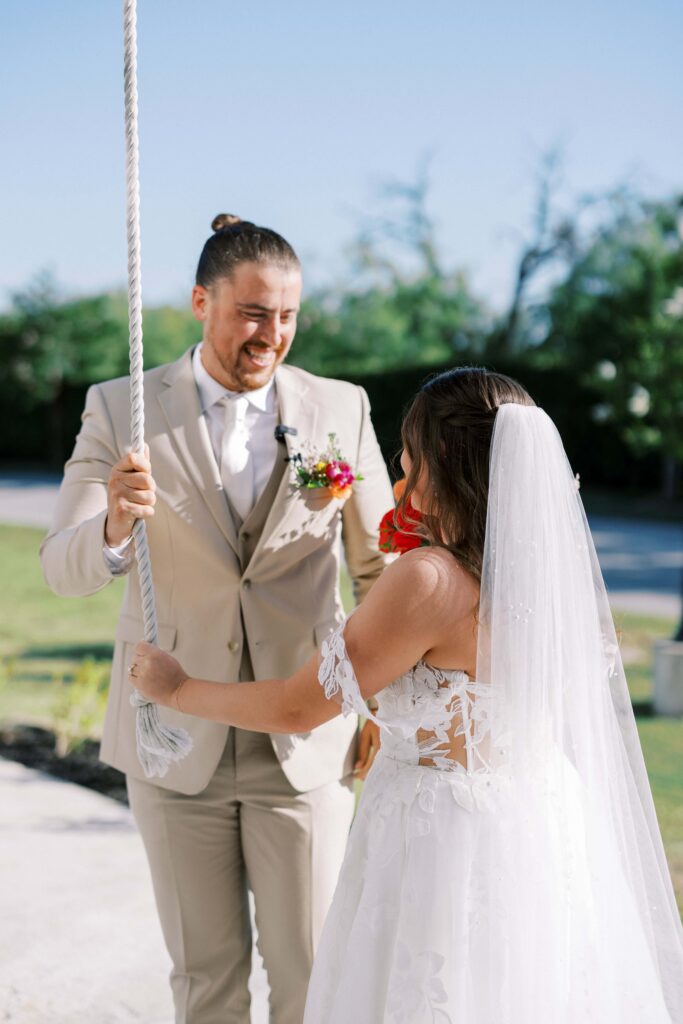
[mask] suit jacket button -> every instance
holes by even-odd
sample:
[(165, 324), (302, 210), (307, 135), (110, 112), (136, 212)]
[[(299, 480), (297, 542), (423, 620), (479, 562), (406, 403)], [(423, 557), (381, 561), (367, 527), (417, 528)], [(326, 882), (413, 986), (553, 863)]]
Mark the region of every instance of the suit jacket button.
[(235, 652), (238, 650), (240, 645), (237, 641), (232, 640), (228, 642), (228, 647), (231, 652)]
[(243, 587), (246, 591), (247, 590), (251, 587), (251, 582), (248, 578), (243, 581)]

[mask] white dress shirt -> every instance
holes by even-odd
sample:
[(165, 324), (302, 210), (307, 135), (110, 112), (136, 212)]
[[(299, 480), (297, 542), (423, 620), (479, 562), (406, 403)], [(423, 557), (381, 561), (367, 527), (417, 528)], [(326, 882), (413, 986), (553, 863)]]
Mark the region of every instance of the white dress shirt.
[(279, 416), (274, 376), (264, 387), (252, 391), (234, 392), (228, 390), (211, 376), (204, 367), (200, 357), (202, 343), (194, 349), (192, 360), (193, 371), (198, 390), (201, 410), (207, 421), (207, 426), (216, 462), (220, 466), (225, 414), (224, 400), (234, 400), (241, 394), (248, 402), (245, 424), (248, 435), (247, 447), (253, 464), (254, 478), (254, 501), (258, 500), (273, 470), (278, 448), (275, 432)]
[[(225, 401), (231, 401), (242, 395), (249, 401), (245, 418), (246, 444), (253, 471), (253, 501), (257, 501), (271, 475), (279, 447), (274, 433), (279, 419), (277, 396), (274, 376), (262, 388), (241, 393), (229, 391), (209, 374), (201, 360), (202, 342), (192, 352), (192, 369), (198, 392), (201, 412), (205, 418), (213, 453), (217, 464), (220, 469), (225, 417)], [(105, 542), (103, 548), (104, 559), (113, 576), (127, 573), (135, 560), (131, 534), (122, 544), (112, 548)], [(226, 479), (224, 486), (228, 491), (230, 484)]]

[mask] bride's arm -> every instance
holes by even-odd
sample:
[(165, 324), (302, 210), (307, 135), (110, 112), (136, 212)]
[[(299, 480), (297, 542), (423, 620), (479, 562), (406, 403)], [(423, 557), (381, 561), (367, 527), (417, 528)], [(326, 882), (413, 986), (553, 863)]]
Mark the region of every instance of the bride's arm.
[[(387, 567), (345, 626), (344, 641), (364, 699), (371, 696), (408, 670), (432, 648), (440, 644), (459, 619), (472, 612), (472, 588), (450, 554), (428, 549), (418, 549), (405, 555)], [(150, 700), (186, 713), (254, 731), (294, 733), (307, 731), (335, 717), (341, 710), (337, 703), (327, 699), (318, 679), (319, 658), (316, 653), (302, 668), (287, 678), (243, 683), (219, 683), (189, 677), (173, 657), (146, 643), (139, 643), (135, 650), (133, 684)]]

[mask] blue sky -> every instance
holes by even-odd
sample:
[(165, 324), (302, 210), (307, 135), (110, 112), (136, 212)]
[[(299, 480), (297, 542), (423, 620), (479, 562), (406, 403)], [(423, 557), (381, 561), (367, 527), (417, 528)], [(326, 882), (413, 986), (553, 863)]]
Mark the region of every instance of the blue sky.
[[(345, 253), (366, 214), (377, 212), (378, 187), (388, 179), (412, 180), (423, 154), (432, 153), (430, 208), (446, 264), (468, 267), (477, 290), (499, 309), (509, 297), (516, 250), (529, 220), (539, 153), (557, 143), (565, 150), (563, 201), (628, 180), (652, 196), (683, 189), (683, 5), (678, 0), (533, 2), (346, 2), (342, 4), (265, 0), (251, 4), (214, 0), (139, 0), (143, 290), (146, 302), (183, 302), (191, 287), (196, 260), (215, 212), (229, 211), (279, 229), (301, 253), (308, 287), (342, 278), (348, 265)], [(42, 268), (52, 271), (67, 293), (87, 293), (124, 284), (126, 267), (121, 14), (119, 0), (26, 0), (4, 7), (0, 20), (1, 133), (4, 156), (0, 163), (0, 304)]]

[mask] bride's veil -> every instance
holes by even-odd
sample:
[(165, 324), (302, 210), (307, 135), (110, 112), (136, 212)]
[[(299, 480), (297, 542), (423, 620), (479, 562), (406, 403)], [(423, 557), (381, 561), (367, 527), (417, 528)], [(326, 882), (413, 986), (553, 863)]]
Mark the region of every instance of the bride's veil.
[[(662, 992), (665, 1001), (633, 1006), (633, 1021), (683, 1021), (683, 931), (669, 874), (605, 588), (580, 496), (556, 427), (541, 408), (505, 403), (497, 411), (491, 448), (488, 512), (480, 598), (477, 680), (491, 689), (476, 725), (483, 769), (509, 787), (512, 798), (480, 845), (482, 879), (490, 914), (500, 922), (493, 940), (482, 931), (482, 943), (491, 942), (490, 977), (478, 981), (500, 987), (500, 949), (505, 950), (509, 999), (520, 1003), (509, 1019), (540, 1020), (545, 1007), (582, 1004), (575, 988), (584, 963), (587, 978), (595, 976), (596, 958), (604, 970), (598, 976), (642, 980), (641, 992)], [(591, 1021), (612, 1020), (608, 984), (602, 1004), (591, 996)], [(506, 1019), (503, 993), (500, 1020)]]

